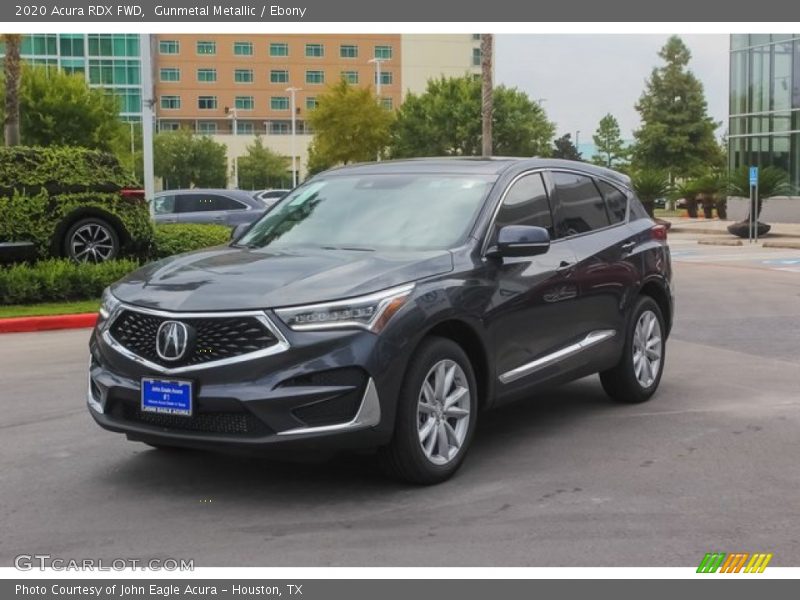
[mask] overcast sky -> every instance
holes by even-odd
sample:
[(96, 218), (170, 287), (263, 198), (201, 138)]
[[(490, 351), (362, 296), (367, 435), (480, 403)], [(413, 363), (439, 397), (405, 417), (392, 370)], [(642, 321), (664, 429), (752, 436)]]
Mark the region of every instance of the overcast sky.
[[(495, 38), (495, 75), (497, 83), (517, 87), (534, 99), (545, 98), (543, 105), (550, 119), (556, 122), (558, 135), (571, 132), (574, 140), (576, 130), (580, 130), (581, 143), (590, 141), (599, 121), (606, 113), (612, 113), (619, 121), (623, 138), (629, 139), (639, 124), (639, 117), (634, 107), (644, 88), (644, 83), (653, 67), (661, 63), (657, 53), (669, 36), (665, 35), (576, 34), (530, 35), (498, 34)], [(689, 67), (703, 83), (710, 114), (716, 120), (726, 122), (728, 111), (728, 35), (681, 35), (693, 54)], [(717, 130), (718, 137), (724, 132), (726, 124)]]

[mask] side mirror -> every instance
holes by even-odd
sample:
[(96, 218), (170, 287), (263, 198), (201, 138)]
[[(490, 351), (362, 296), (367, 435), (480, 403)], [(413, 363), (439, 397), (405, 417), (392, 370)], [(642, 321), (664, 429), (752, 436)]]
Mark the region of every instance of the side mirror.
[(235, 241), (239, 239), (246, 232), (251, 225), (248, 223), (242, 223), (235, 226), (231, 231), (231, 235), (230, 240)]
[(526, 257), (544, 254), (550, 249), (550, 236), (548, 230), (537, 226), (509, 225), (499, 229), (495, 255), (503, 257)]

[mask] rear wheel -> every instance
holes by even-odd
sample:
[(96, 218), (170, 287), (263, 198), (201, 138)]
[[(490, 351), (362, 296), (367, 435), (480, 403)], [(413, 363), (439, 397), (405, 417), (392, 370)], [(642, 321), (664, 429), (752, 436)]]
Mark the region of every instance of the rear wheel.
[(618, 364), (611, 369), (600, 373), (601, 382), (606, 393), (615, 400), (627, 403), (637, 403), (646, 401), (653, 395), (658, 387), (663, 371), (665, 354), (664, 323), (663, 316), (657, 303), (650, 296), (641, 296), (633, 309), (622, 356)]
[(78, 262), (88, 262), (99, 263), (116, 258), (120, 250), (119, 236), (113, 226), (103, 219), (95, 217), (78, 220), (67, 231), (64, 242), (64, 251), (66, 256)]
[(399, 396), (394, 436), (391, 443), (381, 451), (383, 462), (390, 474), (409, 482), (421, 484), (434, 484), (444, 481), (454, 474), (463, 462), (474, 433), (477, 407), (477, 386), (471, 363), (463, 350), (454, 342), (446, 338), (432, 337), (422, 342), (410, 364)]

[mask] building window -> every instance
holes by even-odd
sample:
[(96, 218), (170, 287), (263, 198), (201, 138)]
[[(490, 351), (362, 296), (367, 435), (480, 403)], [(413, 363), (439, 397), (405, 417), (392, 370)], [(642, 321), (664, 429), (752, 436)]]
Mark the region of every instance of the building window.
[(61, 57), (84, 57), (84, 39), (83, 34), (62, 34), (60, 40), (60, 53)]
[(284, 96), (273, 96), (270, 100), (270, 108), (273, 110), (289, 110), (289, 98)]
[(161, 109), (170, 110), (176, 110), (181, 108), (181, 97), (177, 95), (165, 95), (160, 97), (160, 103)]
[(312, 110), (316, 108), (317, 106), (317, 101), (316, 97), (307, 97), (305, 103), (305, 104), (307, 110)]
[(235, 96), (235, 108), (238, 110), (254, 110), (254, 96)]
[(324, 46), (321, 44), (305, 44), (305, 57), (324, 57)]
[(198, 82), (212, 83), (217, 81), (217, 73), (216, 69), (210, 68), (203, 68), (197, 70), (197, 78)]
[(269, 48), (269, 55), (272, 57), (284, 57), (289, 56), (289, 52), (288, 43), (278, 42), (276, 43), (270, 43)]
[[(380, 71), (380, 85), (391, 85), (393, 82), (393, 72)], [(375, 75), (375, 83), (378, 84), (378, 72)]]
[(392, 58), (392, 47), (387, 45), (379, 45), (374, 47), (374, 57), (380, 59), (388, 60)]
[(239, 56), (253, 56), (253, 44), (250, 42), (245, 42), (239, 41), (234, 43), (234, 55)]
[(179, 123), (175, 121), (160, 121), (158, 125), (158, 131), (177, 131), (180, 127)]
[(275, 135), (288, 135), (291, 130), (291, 125), (289, 121), (269, 121), (269, 133)]
[(358, 58), (358, 47), (355, 45), (340, 45), (340, 58)]
[(180, 50), (180, 42), (176, 40), (161, 40), (159, 43), (159, 53), (163, 55), (174, 55), (179, 54)]
[(212, 121), (199, 121), (197, 125), (197, 133), (204, 135), (213, 135), (217, 133), (217, 123)]
[(180, 82), (180, 68), (168, 67), (170, 68), (160, 68), (160, 82)]
[(253, 69), (235, 69), (234, 74), (234, 79), (235, 83), (253, 83)]
[(482, 59), (482, 53), (480, 48), (472, 48), (472, 66), (480, 66)]
[(477, 33), (476, 34), (472, 34), (472, 39), (477, 41), (481, 40), (481, 34)]
[(357, 71), (342, 71), (341, 74), (342, 78), (349, 84), (358, 84), (359, 80), (359, 75)]
[(393, 109), (393, 99), (390, 97), (383, 97), (385, 98), (381, 98), (381, 106), (386, 109), (391, 110)]
[(139, 57), (139, 34), (88, 34), (88, 55), (100, 57)]
[(237, 121), (237, 134), (242, 135), (250, 135), (255, 133), (255, 127), (253, 122), (249, 121)]
[(196, 45), (196, 53), (199, 55), (216, 55), (216, 42), (212, 41), (198, 41)]
[(288, 70), (270, 70), (270, 83), (289, 83), (289, 74)]
[(57, 36), (54, 34), (36, 34), (32, 35), (27, 35), (22, 38), (20, 53), (23, 55), (49, 55), (53, 56), (57, 55)]
[(307, 84), (324, 84), (324, 71), (316, 70), (307, 70), (305, 80)]
[(94, 85), (140, 85), (140, 72), (141, 68), (140, 61), (136, 60), (112, 59), (89, 59), (89, 84)]
[(216, 96), (198, 96), (198, 108), (204, 110), (213, 110), (217, 109), (218, 105)]

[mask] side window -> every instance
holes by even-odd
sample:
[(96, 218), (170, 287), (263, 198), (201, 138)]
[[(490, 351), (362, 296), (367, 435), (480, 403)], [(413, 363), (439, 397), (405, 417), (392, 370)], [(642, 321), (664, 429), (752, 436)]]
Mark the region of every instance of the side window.
[(155, 197), (153, 207), (154, 213), (157, 215), (171, 214), (175, 212), (175, 197), (171, 195), (161, 196)]
[(496, 236), (500, 228), (507, 225), (518, 225), (537, 226), (545, 228), (553, 235), (553, 225), (550, 207), (545, 187), (540, 173), (532, 173), (522, 177), (515, 182), (508, 191), (497, 214), (493, 236)]
[(178, 195), (178, 212), (184, 213), (189, 212), (203, 212), (227, 210), (241, 210), (245, 208), (241, 203), (228, 197), (212, 194), (193, 193)]
[(606, 210), (604, 200), (593, 181), (590, 177), (566, 172), (552, 171), (552, 177), (556, 187), (559, 201), (558, 219), (556, 225), (556, 232), (558, 237), (564, 237), (587, 232), (609, 226), (610, 222)]
[(598, 180), (598, 186), (605, 199), (608, 215), (612, 224), (624, 222), (626, 214), (627, 202), (627, 196), (619, 189), (601, 180)]
[(638, 198), (634, 196), (630, 202), (630, 210), (629, 221), (633, 221), (639, 219), (650, 218), (641, 202)]

